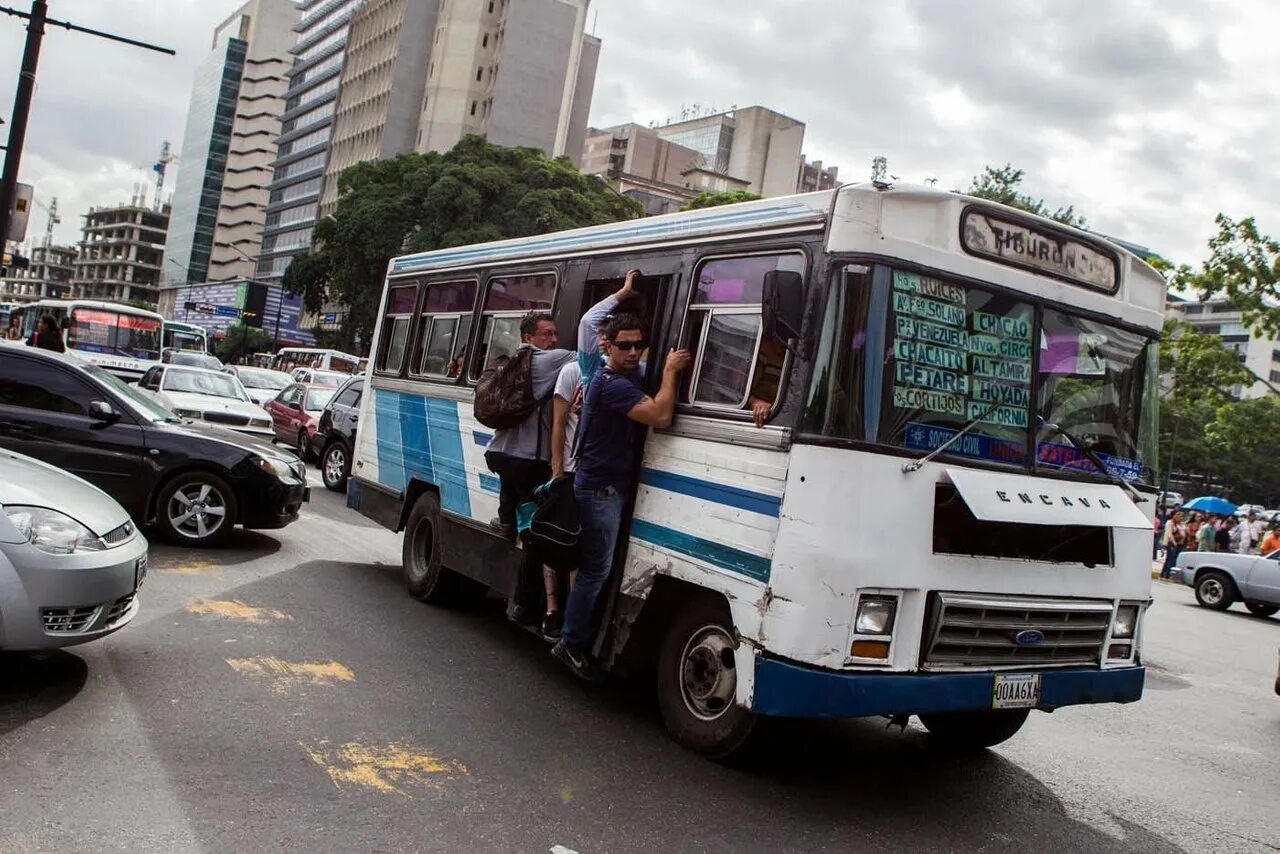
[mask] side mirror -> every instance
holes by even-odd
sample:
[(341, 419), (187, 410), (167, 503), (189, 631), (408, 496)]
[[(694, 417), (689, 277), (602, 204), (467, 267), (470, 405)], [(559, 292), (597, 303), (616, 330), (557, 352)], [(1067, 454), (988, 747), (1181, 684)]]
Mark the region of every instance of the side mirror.
[(764, 275), (762, 293), (762, 313), (765, 333), (784, 341), (789, 350), (802, 358), (806, 357), (805, 349), (799, 340), (803, 320), (804, 302), (803, 277), (798, 272), (773, 270)]
[(89, 417), (104, 424), (109, 424), (114, 423), (119, 420), (120, 416), (110, 404), (104, 401), (98, 400), (90, 402), (88, 406), (88, 413)]

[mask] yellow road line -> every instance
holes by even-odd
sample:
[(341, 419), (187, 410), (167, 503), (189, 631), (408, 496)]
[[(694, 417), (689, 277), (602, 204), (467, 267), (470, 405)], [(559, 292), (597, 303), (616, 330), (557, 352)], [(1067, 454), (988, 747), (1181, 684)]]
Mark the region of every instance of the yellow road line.
[(438, 789), (443, 781), (468, 773), (468, 769), (457, 760), (444, 760), (405, 744), (393, 742), (383, 746), (367, 746), (351, 741), (335, 747), (325, 740), (313, 746), (298, 743), (313, 762), (324, 770), (339, 791), (348, 786), (362, 787), (385, 794), (394, 794), (412, 798), (406, 787), (426, 787)]
[(270, 656), (226, 660), (227, 664), (240, 674), (269, 681), (271, 689), (276, 693), (286, 693), (292, 689), (309, 685), (328, 686), (338, 681), (355, 682), (354, 671), (339, 662), (289, 662)]
[(265, 623), (272, 620), (293, 620), (292, 616), (284, 612), (268, 608), (252, 606), (238, 600), (221, 600), (203, 599), (192, 601), (186, 605), (186, 610), (190, 613), (201, 615), (211, 615), (223, 618), (254, 623)]

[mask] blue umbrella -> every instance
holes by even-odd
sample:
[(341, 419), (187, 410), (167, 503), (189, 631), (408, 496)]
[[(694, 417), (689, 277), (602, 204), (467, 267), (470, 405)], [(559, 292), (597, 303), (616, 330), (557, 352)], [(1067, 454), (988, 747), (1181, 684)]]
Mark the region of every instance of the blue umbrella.
[(1213, 496), (1199, 496), (1183, 504), (1181, 509), (1224, 515), (1230, 515), (1235, 513), (1237, 509), (1236, 505), (1222, 498)]

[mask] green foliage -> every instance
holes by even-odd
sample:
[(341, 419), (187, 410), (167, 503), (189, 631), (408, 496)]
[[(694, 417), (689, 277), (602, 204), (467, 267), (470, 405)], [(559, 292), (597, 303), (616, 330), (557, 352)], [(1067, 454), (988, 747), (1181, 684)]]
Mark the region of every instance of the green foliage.
[(1252, 372), (1241, 363), (1235, 353), (1225, 347), (1217, 336), (1197, 331), (1189, 324), (1170, 315), (1165, 321), (1160, 342), (1161, 374), (1172, 375), (1173, 382), (1169, 397), (1189, 401), (1206, 400), (1212, 404), (1219, 405), (1231, 400), (1234, 387), (1251, 385), (1255, 378)]
[(1071, 206), (1050, 211), (1042, 200), (1033, 198), (1019, 191), (1025, 174), (1024, 170), (1015, 169), (1010, 163), (998, 168), (987, 165), (981, 175), (974, 177), (966, 195), (993, 201), (1023, 210), (1038, 216), (1046, 217), (1068, 225), (1083, 229), (1087, 227), (1085, 219), (1077, 215)]
[(1219, 231), (1209, 241), (1210, 256), (1196, 272), (1184, 264), (1175, 272), (1174, 285), (1198, 294), (1204, 299), (1225, 298), (1241, 311), (1243, 323), (1250, 329), (1280, 337), (1280, 241), (1261, 233), (1253, 217), (1236, 221), (1220, 213), (1214, 218)]
[(746, 190), (735, 190), (724, 192), (703, 192), (684, 205), (680, 210), (685, 211), (758, 200), (764, 197)]
[(274, 344), (272, 338), (265, 330), (256, 327), (237, 324), (229, 328), (225, 337), (216, 345), (216, 356), (225, 363), (231, 363), (248, 354), (274, 351)]
[(574, 168), (567, 158), (550, 159), (536, 149), (498, 147), (477, 136), (466, 136), (449, 153), (405, 154), (392, 159), (362, 162), (343, 171), (338, 180), (339, 195), (334, 215), (315, 226), (315, 252), (295, 259), (285, 273), (284, 286), (289, 293), (302, 294), (308, 311), (318, 311), (326, 301), (341, 303), (347, 311), (342, 333), (346, 349), (368, 348), (388, 263), (396, 255), (532, 235), (635, 218), (644, 214), (641, 206)]

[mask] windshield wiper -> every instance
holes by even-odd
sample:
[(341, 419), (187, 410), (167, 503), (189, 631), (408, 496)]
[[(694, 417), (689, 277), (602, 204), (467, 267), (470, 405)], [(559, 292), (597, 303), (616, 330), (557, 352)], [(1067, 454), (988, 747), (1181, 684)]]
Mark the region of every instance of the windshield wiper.
[(1142, 496), (1129, 482), (1113, 473), (1087, 443), (1083, 442), (1058, 424), (1049, 422), (1041, 417), (1037, 416), (1038, 423), (1049, 431), (1065, 438), (1093, 464), (1101, 475), (1115, 484), (1122, 486), (1128, 492), (1135, 503), (1143, 503), (1148, 501), (1147, 497)]
[(1000, 406), (1001, 402), (997, 401), (966, 424), (954, 435), (941, 445), (922, 458), (907, 463), (902, 466), (903, 474), (909, 474), (919, 470), (924, 465), (936, 457), (961, 438), (967, 434)]

